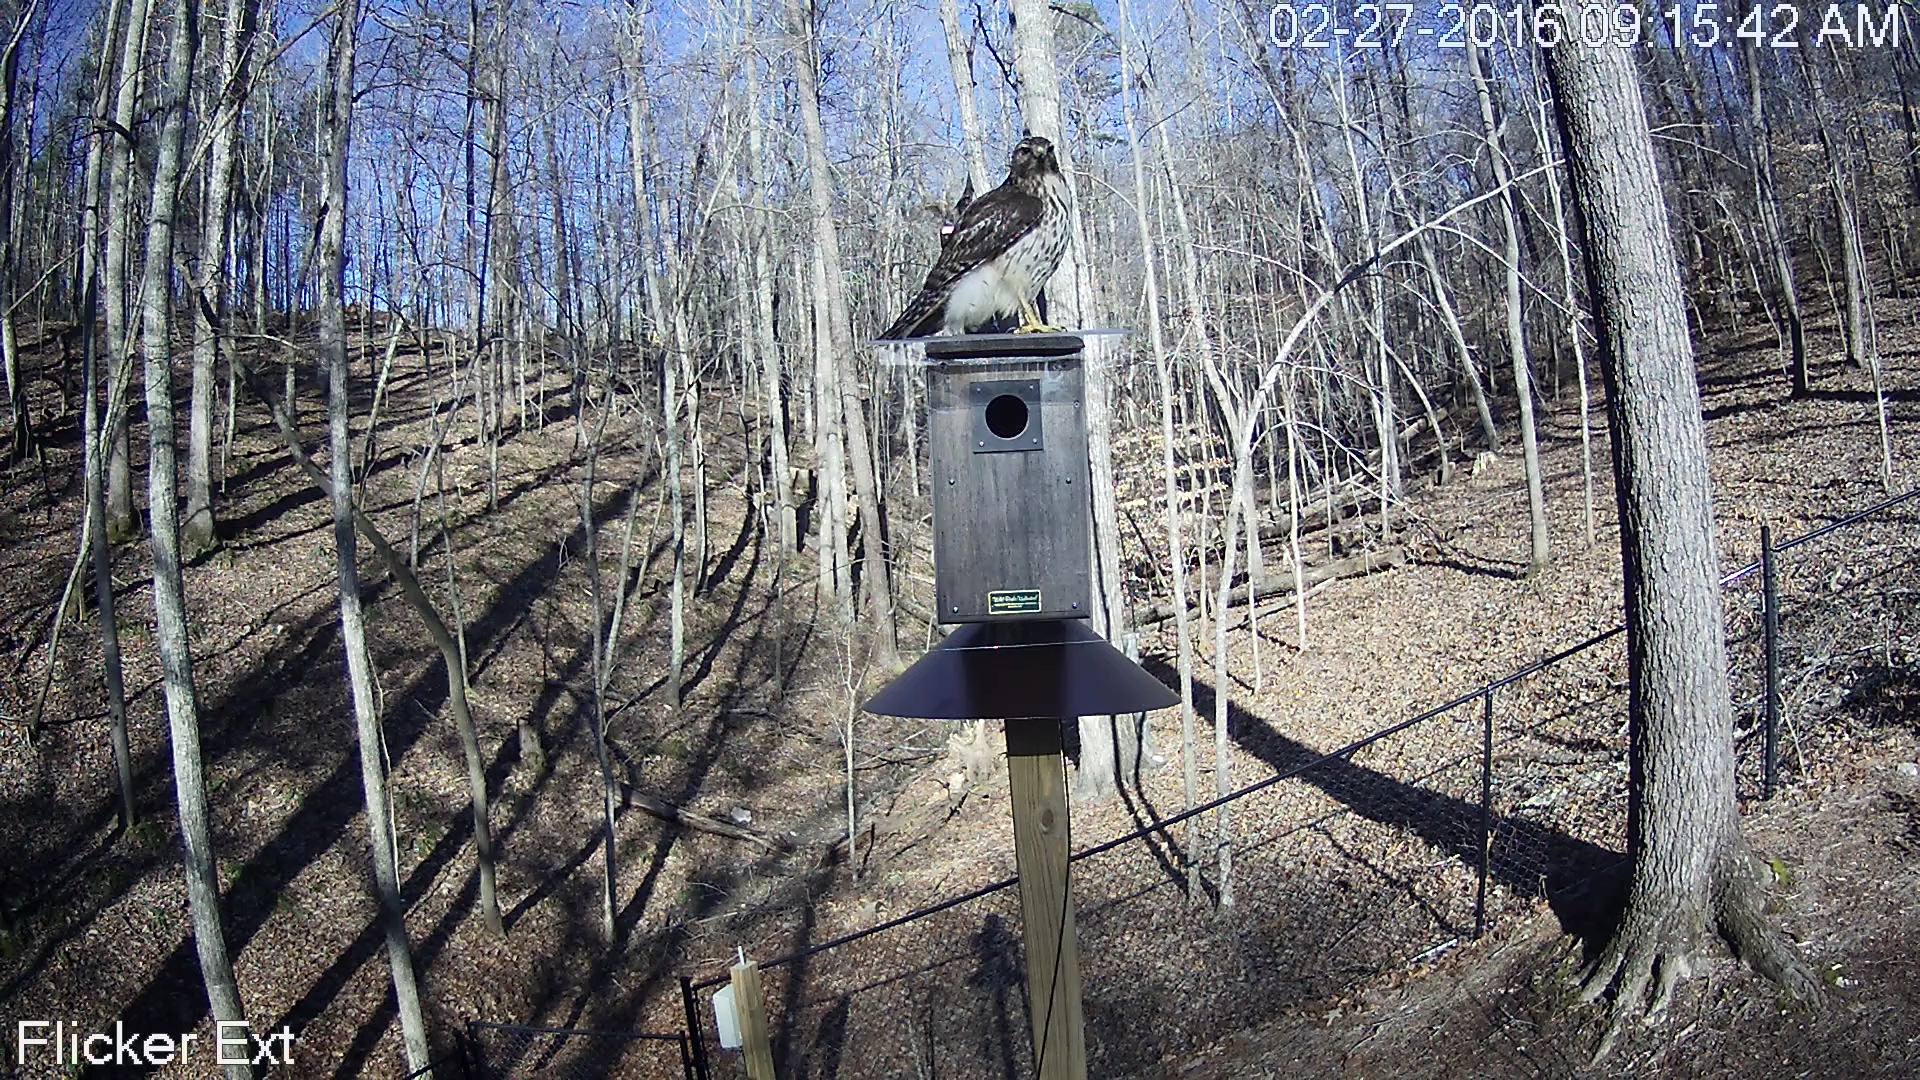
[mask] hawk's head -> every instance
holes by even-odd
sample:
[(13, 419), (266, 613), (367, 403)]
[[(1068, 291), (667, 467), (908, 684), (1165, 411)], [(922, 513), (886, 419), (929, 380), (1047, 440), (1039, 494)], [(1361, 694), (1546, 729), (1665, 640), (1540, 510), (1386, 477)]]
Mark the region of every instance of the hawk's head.
[(1032, 183), (1049, 174), (1058, 174), (1061, 170), (1051, 141), (1041, 136), (1028, 135), (1015, 147), (1009, 167), (1009, 181)]

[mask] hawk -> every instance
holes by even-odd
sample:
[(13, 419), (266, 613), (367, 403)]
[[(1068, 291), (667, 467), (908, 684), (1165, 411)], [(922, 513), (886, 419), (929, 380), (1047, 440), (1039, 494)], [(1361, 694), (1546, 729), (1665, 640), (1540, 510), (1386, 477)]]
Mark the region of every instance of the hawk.
[(1068, 242), (1068, 188), (1050, 140), (1029, 135), (1014, 149), (1006, 182), (965, 204), (950, 235), (943, 237), (942, 248), (920, 291), (898, 320), (878, 337), (881, 341), (927, 336), (942, 328), (949, 334), (969, 333), (1004, 316), (1018, 315), (1022, 321), (1017, 332), (1049, 331), (1034, 308), (1034, 299), (1060, 264)]

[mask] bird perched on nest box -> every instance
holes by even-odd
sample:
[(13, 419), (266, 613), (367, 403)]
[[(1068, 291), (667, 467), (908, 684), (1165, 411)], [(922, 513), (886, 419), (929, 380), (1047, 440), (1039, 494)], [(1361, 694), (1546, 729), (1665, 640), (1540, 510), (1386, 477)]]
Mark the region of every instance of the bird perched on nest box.
[(1059, 265), (1068, 243), (1069, 193), (1052, 143), (1041, 136), (1025, 136), (1013, 152), (1006, 182), (966, 205), (918, 294), (896, 322), (878, 337), (882, 341), (927, 336), (943, 328), (949, 334), (969, 333), (1004, 315), (1020, 315), (1020, 332), (1047, 331), (1034, 306), (1035, 298)]

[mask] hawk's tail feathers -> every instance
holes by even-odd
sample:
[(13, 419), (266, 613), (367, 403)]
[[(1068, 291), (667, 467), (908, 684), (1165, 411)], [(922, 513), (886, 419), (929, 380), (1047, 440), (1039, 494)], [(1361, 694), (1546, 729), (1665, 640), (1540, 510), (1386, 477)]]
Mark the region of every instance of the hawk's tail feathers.
[(877, 336), (877, 340), (897, 340), (928, 336), (941, 327), (944, 319), (944, 308), (941, 295), (933, 291), (923, 290), (914, 298), (900, 318), (885, 331)]

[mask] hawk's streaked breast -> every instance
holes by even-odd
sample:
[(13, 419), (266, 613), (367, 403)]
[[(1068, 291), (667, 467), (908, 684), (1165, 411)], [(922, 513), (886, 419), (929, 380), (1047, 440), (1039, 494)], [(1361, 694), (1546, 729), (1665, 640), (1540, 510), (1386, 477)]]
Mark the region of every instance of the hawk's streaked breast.
[(1029, 136), (1015, 150), (1007, 182), (966, 206), (919, 293), (896, 323), (879, 337), (885, 339), (925, 336), (943, 328), (950, 334), (964, 333), (1002, 316), (1019, 315), (1023, 304), (1031, 303), (1060, 264), (1068, 241), (1068, 189), (1049, 140)]

